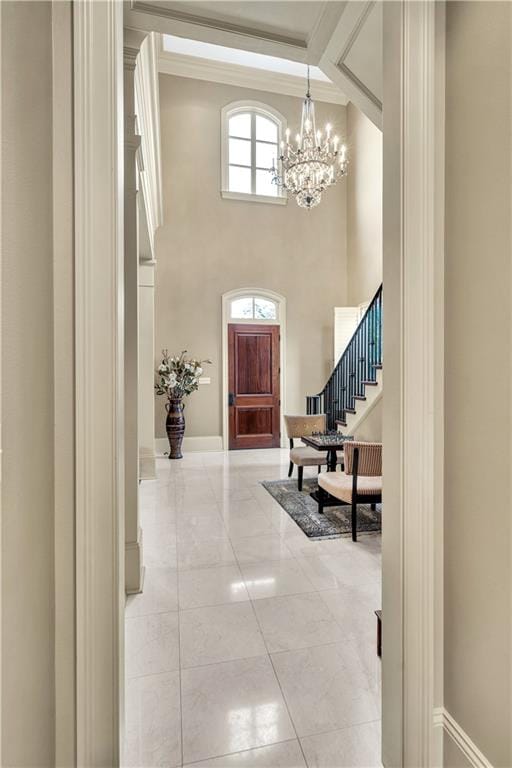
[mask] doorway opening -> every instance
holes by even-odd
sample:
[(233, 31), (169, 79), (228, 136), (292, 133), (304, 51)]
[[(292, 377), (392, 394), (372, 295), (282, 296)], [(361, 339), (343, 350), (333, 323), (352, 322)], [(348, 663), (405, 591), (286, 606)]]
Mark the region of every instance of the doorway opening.
[(223, 446), (225, 450), (248, 448), (284, 447), (283, 415), (286, 405), (286, 298), (272, 290), (257, 288), (240, 288), (225, 293), (222, 298), (222, 356), (223, 378), (222, 394), (223, 406)]

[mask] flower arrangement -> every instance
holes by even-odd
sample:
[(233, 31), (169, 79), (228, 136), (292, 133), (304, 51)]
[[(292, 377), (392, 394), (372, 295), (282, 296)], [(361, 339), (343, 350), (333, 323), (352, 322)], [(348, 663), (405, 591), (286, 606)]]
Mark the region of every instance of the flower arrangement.
[(162, 361), (156, 371), (156, 375), (155, 390), (157, 395), (167, 395), (168, 399), (183, 398), (198, 389), (199, 378), (203, 372), (203, 364), (211, 364), (211, 360), (198, 360), (186, 357), (186, 350), (181, 352), (179, 356), (170, 357), (167, 349), (162, 351)]

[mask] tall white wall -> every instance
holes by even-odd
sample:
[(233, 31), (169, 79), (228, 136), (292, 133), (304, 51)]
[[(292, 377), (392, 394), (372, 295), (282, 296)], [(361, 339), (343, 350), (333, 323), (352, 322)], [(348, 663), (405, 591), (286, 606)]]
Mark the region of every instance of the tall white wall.
[(347, 109), (347, 134), (350, 157), (349, 174), (347, 178), (347, 250), (348, 304), (354, 307), (371, 299), (382, 281), (382, 189), (383, 181), (382, 150), (382, 131), (373, 124), (354, 104), (349, 103)]
[[(292, 135), (300, 120), (302, 99), (167, 75), (160, 75), (160, 98), (165, 225), (157, 232), (156, 312), (156, 355), (164, 347), (178, 352), (184, 349), (197, 356), (214, 360), (207, 373), (213, 383), (203, 386), (186, 401), (187, 436), (221, 435), (222, 419), (221, 296), (229, 290), (251, 286), (271, 289), (287, 298), (287, 378), (286, 407), (289, 413), (304, 413), (306, 394), (316, 394), (324, 385), (333, 363), (333, 308), (347, 302), (346, 239), (346, 180), (326, 192), (320, 206), (309, 212), (299, 208), (293, 199), (285, 206), (223, 199), (220, 194), (221, 107), (234, 101), (250, 98), (270, 105), (286, 116)], [(317, 102), (317, 120), (320, 127), (330, 121), (341, 136), (346, 134), (346, 107)], [(156, 436), (165, 436), (163, 398), (158, 399), (156, 411)]]

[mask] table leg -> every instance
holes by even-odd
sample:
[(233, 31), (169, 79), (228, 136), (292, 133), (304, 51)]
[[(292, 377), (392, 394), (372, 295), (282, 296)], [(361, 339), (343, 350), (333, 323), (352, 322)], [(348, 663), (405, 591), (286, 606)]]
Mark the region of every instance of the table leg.
[(328, 461), (328, 472), (334, 472), (336, 471), (337, 461), (337, 454), (336, 449), (329, 449), (328, 454), (327, 463)]

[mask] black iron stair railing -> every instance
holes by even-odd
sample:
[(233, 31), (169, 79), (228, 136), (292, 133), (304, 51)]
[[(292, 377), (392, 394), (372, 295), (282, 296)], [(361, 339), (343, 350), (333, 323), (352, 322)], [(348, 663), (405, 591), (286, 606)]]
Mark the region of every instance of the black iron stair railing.
[(377, 371), (382, 365), (382, 284), (381, 284), (333, 371), (323, 390), (318, 395), (306, 396), (307, 414), (325, 413), (327, 417), (327, 429), (334, 429), (338, 422), (345, 423), (347, 413), (355, 412), (356, 399), (365, 399), (365, 386), (375, 384), (377, 380)]

